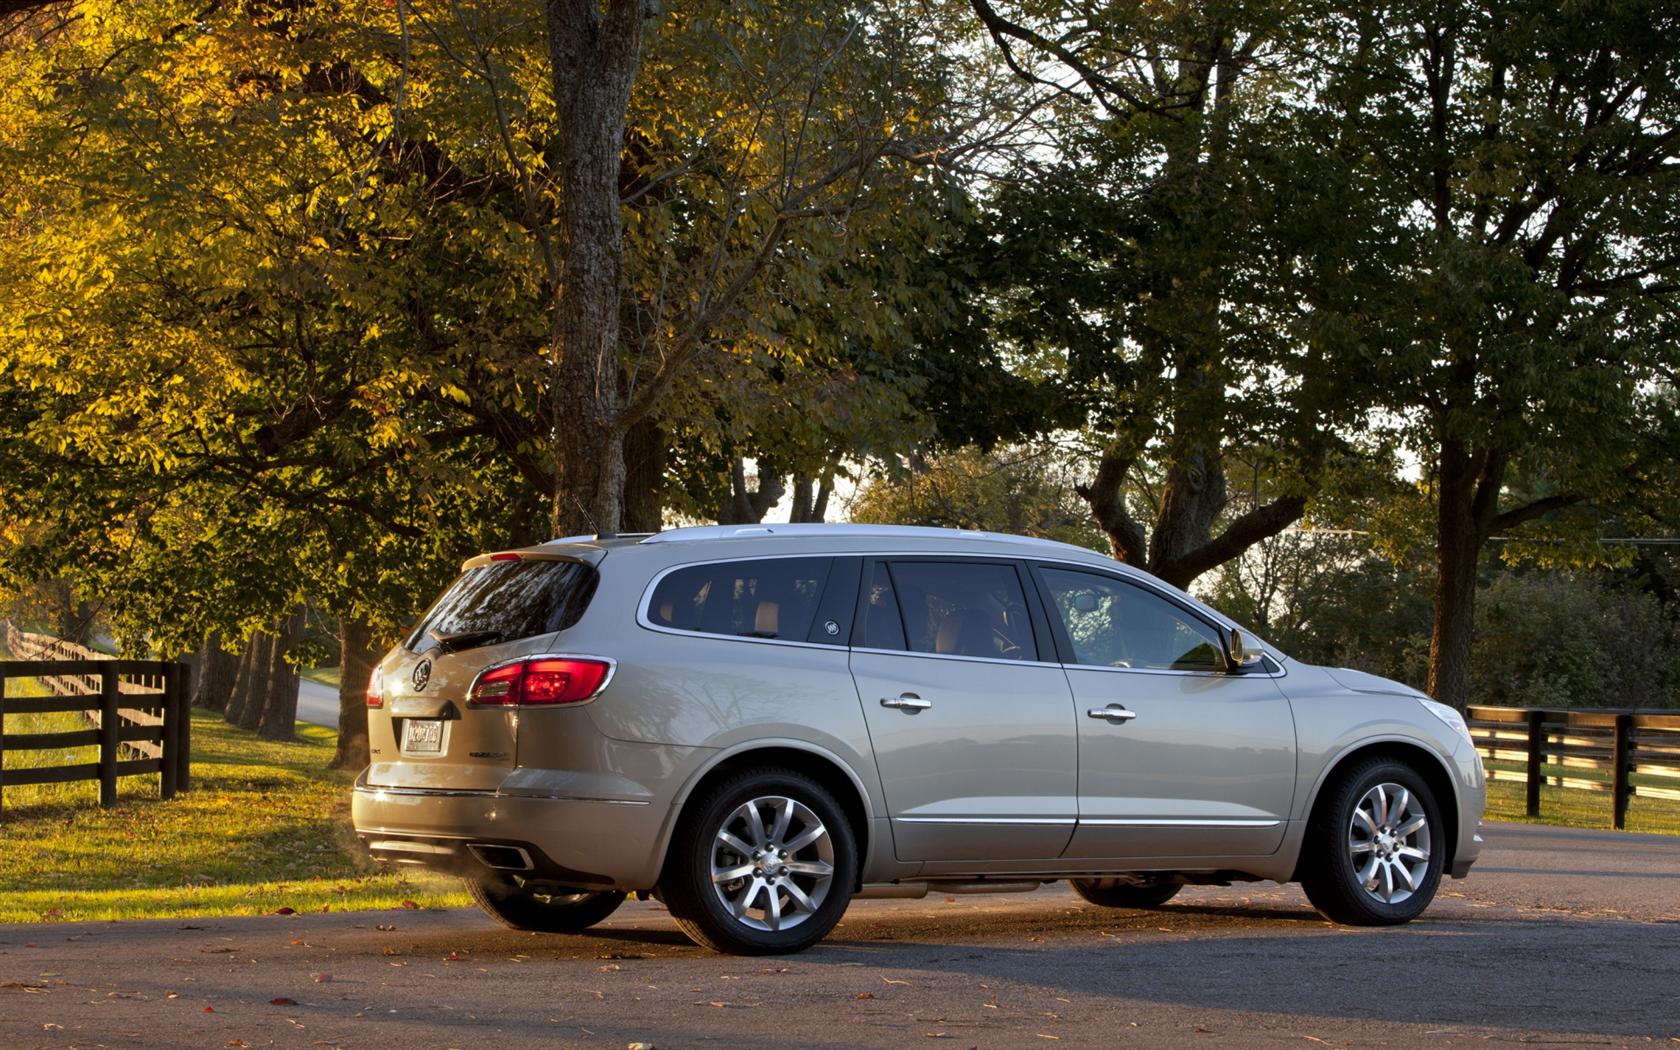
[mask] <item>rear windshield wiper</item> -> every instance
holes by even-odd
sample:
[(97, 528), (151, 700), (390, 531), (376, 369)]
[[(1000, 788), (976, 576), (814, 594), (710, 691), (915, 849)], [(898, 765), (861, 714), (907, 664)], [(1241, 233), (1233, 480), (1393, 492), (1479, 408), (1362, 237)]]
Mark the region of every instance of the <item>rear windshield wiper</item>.
[(441, 633), (435, 630), (428, 630), (428, 635), (437, 642), (440, 649), (445, 653), (451, 653), (462, 650), (474, 648), (500, 641), (503, 636), (501, 631), (490, 630), (467, 631), (452, 633)]

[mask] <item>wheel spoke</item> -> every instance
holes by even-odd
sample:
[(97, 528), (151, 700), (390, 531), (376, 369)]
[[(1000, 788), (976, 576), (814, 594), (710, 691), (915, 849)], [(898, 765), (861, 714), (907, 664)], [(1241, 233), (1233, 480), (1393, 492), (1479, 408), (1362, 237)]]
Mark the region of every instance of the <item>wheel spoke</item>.
[(755, 849), (726, 829), (720, 831), (717, 836), (717, 840), (730, 848), (744, 858), (749, 858)]
[(1389, 863), (1383, 863), (1380, 868), (1382, 887), (1382, 898), (1386, 901), (1391, 901), (1394, 896), (1394, 880), (1393, 865)]
[(753, 875), (753, 864), (743, 864), (735, 867), (723, 869), (714, 868), (712, 879), (715, 884), (723, 884)]
[(791, 880), (783, 880), (782, 886), (786, 891), (790, 899), (790, 904), (795, 905), (799, 909), (809, 913), (814, 912), (816, 908), (810, 897)]
[(752, 906), (753, 901), (761, 890), (767, 888), (767, 884), (761, 879), (755, 877), (744, 891), (731, 901), (727, 902), (737, 918), (745, 918), (747, 912)]
[(1376, 825), (1368, 814), (1361, 807), (1354, 810), (1353, 821), (1356, 825), (1362, 825), (1368, 837), (1373, 837), (1376, 833)]
[(1391, 824), (1396, 823), (1403, 819), (1406, 810), (1410, 803), (1411, 798), (1408, 790), (1401, 786), (1398, 793), (1391, 806), (1388, 820)]
[(825, 861), (819, 860), (791, 860), (785, 865), (790, 873), (825, 878), (832, 877), (833, 865)]
[(1410, 846), (1402, 846), (1397, 851), (1398, 856), (1414, 860), (1420, 862), (1427, 862), (1429, 855), (1428, 851)]
[(1360, 883), (1368, 889), (1374, 889), (1376, 884), (1376, 875), (1380, 862), (1378, 858), (1373, 854), (1367, 864), (1360, 872), (1358, 876)]
[(1416, 882), (1409, 868), (1405, 864), (1395, 861), (1390, 863), (1392, 868), (1404, 882), (1405, 888), (1409, 891), (1416, 889)]
[(1372, 843), (1368, 840), (1361, 840), (1350, 836), (1348, 843), (1350, 854), (1357, 855), (1363, 853), (1370, 852), (1374, 847)]
[(1374, 789), (1375, 797), (1373, 801), (1373, 806), (1375, 822), (1380, 825), (1389, 823), (1389, 799), (1384, 786), (1379, 784)]
[(1395, 833), (1397, 838), (1406, 838), (1415, 833), (1426, 825), (1427, 819), (1426, 815), (1419, 814), (1397, 827)]
[(772, 844), (781, 843), (785, 838), (791, 821), (793, 817), (795, 804), (792, 799), (785, 799), (779, 809), (773, 826), (769, 833), (768, 842)]
[(736, 813), (742, 816), (755, 847), (762, 849), (767, 843), (766, 831), (762, 813), (759, 807), (759, 799), (745, 804)]
[(810, 825), (805, 828), (796, 836), (784, 844), (784, 848), (790, 855), (814, 843), (826, 835), (826, 827), (819, 822)]
[(775, 886), (766, 886), (767, 905), (765, 910), (766, 914), (766, 922), (772, 932), (780, 929), (782, 914), (779, 888)]

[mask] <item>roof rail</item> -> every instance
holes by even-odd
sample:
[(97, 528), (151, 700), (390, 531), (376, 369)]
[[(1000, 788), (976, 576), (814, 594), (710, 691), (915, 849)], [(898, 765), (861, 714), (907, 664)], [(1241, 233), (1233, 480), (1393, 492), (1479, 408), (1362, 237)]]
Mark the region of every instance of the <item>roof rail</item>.
[(922, 526), (829, 523), (773, 523), (766, 524), (690, 526), (655, 533), (639, 542), (645, 544), (784, 536), (851, 538), (960, 539), (1008, 543), (1096, 553), (1088, 548), (1048, 539), (985, 531)]

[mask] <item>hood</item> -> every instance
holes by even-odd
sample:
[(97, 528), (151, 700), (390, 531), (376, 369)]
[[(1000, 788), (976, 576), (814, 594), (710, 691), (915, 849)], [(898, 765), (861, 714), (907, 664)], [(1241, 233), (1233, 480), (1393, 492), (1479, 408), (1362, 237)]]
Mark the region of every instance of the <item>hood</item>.
[(1340, 685), (1352, 691), (1371, 694), (1397, 695), (1418, 698), (1424, 696), (1418, 690), (1395, 681), (1361, 671), (1345, 668), (1324, 668), (1325, 672)]

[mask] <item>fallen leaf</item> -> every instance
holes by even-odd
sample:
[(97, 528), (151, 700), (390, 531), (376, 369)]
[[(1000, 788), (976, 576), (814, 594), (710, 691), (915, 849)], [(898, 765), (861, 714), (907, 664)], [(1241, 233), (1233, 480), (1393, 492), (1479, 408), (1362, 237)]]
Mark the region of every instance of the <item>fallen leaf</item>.
[(247, 1047), (250, 1045), (241, 1039), (233, 1038), (234, 1039), (229, 1039), (225, 1045), (232, 1047)]
[(857, 994), (854, 998), (857, 1000), (872, 1000), (877, 997), (871, 992), (865, 991)]
[(288, 997), (277, 997), (270, 1000), (270, 1005), (287, 1006), (299, 1005), (295, 999)]
[(397, 926), (393, 924), (377, 924), (375, 928), (379, 931), (384, 932), (389, 932), (397, 930)]
[(42, 1025), (44, 1031), (58, 1031), (63, 1030), (63, 1026), (57, 1023), (47, 1022)]
[(384, 946), (382, 949), (382, 953), (387, 956), (394, 956), (401, 955), (399, 951), (390, 946)]
[(274, 915), (291, 915), (296, 914), (295, 909), (288, 906), (282, 906), (274, 911)]
[(416, 910), (420, 908), (420, 906), (416, 901), (404, 899), (401, 903), (401, 907), (410, 910)]
[(211, 1006), (207, 1006), (203, 1008), (202, 1012), (207, 1013), (216, 1013), (215, 1009)]
[(904, 980), (899, 980), (883, 977), (882, 980), (888, 985), (909, 986), (911, 982)]
[(1054, 1035), (1043, 1033), (1036, 1033), (1037, 1038), (1054, 1041), (1059, 1041), (1060, 1037)]
[(332, 973), (311, 973), (310, 976), (315, 983), (330, 983), (333, 979)]

